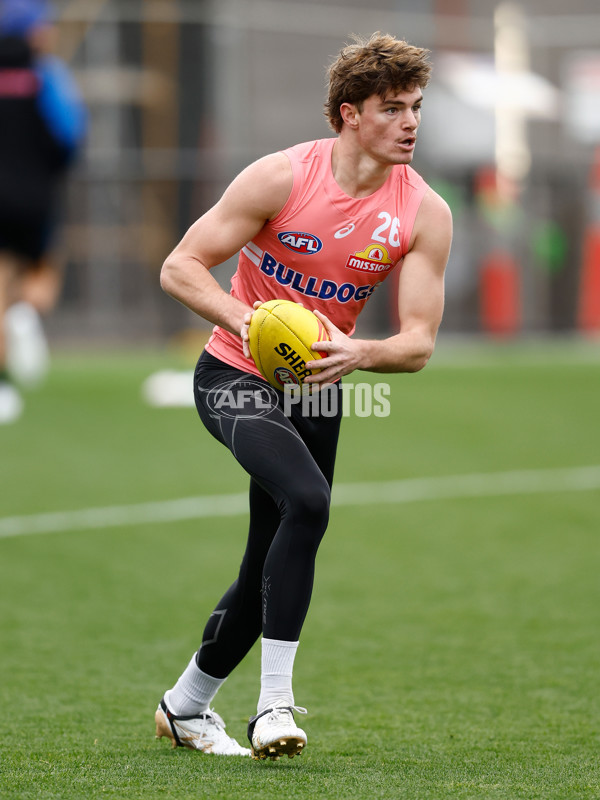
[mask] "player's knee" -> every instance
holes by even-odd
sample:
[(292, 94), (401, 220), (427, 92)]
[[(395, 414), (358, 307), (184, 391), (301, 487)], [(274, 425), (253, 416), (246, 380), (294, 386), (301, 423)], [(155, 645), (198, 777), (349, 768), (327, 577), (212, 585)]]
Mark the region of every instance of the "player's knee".
[(294, 496), (294, 514), (303, 524), (316, 533), (322, 534), (328, 525), (331, 494), (329, 486), (324, 478), (318, 481), (308, 481), (297, 487)]

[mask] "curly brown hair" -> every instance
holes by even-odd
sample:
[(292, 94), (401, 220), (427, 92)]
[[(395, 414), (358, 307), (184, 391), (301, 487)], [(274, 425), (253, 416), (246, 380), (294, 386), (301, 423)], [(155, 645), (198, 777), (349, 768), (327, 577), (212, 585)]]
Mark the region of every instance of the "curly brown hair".
[(410, 91), (416, 87), (425, 88), (429, 81), (432, 67), (428, 60), (429, 50), (413, 46), (388, 34), (376, 32), (368, 40), (357, 36), (352, 37), (354, 41), (343, 48), (328, 70), (329, 91), (324, 110), (330, 125), (338, 134), (341, 130), (343, 122), (339, 107), (344, 103), (352, 103), (362, 110), (362, 104), (369, 96), (376, 95), (383, 98), (391, 91)]

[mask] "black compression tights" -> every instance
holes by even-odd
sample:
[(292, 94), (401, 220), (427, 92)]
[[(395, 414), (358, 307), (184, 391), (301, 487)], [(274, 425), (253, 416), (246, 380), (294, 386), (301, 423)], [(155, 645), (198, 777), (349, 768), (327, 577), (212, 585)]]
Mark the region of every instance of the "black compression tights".
[(259, 636), (288, 641), (297, 641), (309, 606), (313, 583), (316, 552), (328, 523), (331, 484), (342, 409), (340, 385), (336, 386), (325, 416), (302, 413), (302, 404), (294, 404), (284, 413), (283, 396), (259, 378), (231, 367), (205, 352), (199, 360), (194, 379), (194, 389), (198, 413), (210, 433), (227, 447), (250, 476), (250, 518), (248, 540), (238, 577), (222, 598), (207, 622), (197, 659), (198, 667), (213, 677), (226, 677), (244, 657)]

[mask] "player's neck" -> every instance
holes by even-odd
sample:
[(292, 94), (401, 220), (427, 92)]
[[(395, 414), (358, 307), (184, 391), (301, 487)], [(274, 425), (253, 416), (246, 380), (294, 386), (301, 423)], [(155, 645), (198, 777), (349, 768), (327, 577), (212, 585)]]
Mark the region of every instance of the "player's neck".
[(352, 197), (359, 198), (369, 196), (378, 190), (386, 181), (392, 169), (392, 165), (379, 163), (364, 151), (353, 146), (353, 143), (339, 137), (335, 142), (332, 153), (332, 170), (333, 176), (342, 191)]

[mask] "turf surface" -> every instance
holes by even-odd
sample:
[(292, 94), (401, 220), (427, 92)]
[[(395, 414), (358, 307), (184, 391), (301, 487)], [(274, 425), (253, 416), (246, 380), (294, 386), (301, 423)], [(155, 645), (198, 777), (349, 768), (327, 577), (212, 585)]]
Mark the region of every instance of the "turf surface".
[[(303, 722), (310, 740), (303, 758), (262, 763), (203, 756), (154, 741), (153, 712), (164, 690), (174, 682), (198, 642), (205, 617), (235, 572), (244, 542), (244, 517), (236, 516), (0, 538), (0, 798), (220, 798), (224, 800), (354, 798), (557, 800), (600, 797), (600, 493), (599, 489), (336, 507), (319, 556), (314, 596), (295, 667), (296, 700), (310, 710)], [(336, 479), (340, 483), (600, 465), (598, 405), (600, 362), (592, 349), (568, 346), (445, 350), (418, 376), (392, 376), (391, 417), (345, 418)], [(245, 491), (246, 479), (227, 452), (207, 435), (191, 409), (155, 410), (140, 402), (140, 385), (149, 372), (174, 363), (169, 354), (141, 353), (106, 356), (57, 356), (48, 384), (27, 398), (27, 413), (17, 425), (0, 428), (0, 517)], [(260, 652), (256, 647), (221, 690), (216, 707), (240, 743), (256, 701)]]

